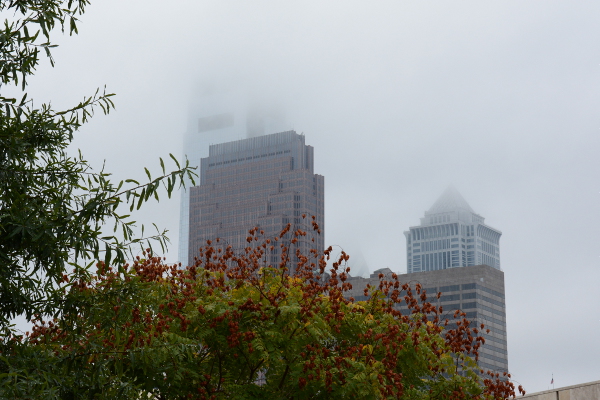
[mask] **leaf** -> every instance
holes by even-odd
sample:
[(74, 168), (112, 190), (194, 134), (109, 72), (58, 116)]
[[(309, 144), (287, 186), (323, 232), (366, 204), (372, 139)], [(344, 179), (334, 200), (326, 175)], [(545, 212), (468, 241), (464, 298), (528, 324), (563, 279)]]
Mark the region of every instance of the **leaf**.
[(139, 196), (139, 197), (137, 205), (137, 209), (139, 210), (142, 204), (146, 199), (146, 198), (145, 194), (147, 190), (146, 189), (148, 188), (143, 188)]
[(107, 243), (105, 246), (105, 257), (104, 262), (108, 267), (110, 264), (111, 259), (112, 253), (111, 255), (112, 250), (110, 245)]
[(178, 169), (181, 169), (181, 167), (178, 160), (174, 157), (172, 153), (169, 153), (169, 155), (173, 160), (175, 162)]

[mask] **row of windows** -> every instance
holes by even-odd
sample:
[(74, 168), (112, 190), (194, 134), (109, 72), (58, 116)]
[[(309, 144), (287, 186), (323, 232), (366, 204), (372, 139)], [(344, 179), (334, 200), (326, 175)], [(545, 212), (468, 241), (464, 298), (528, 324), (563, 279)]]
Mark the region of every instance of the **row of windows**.
[(212, 163), (209, 164), (209, 167), (224, 165), (240, 162), (245, 161), (273, 156), (283, 154), (287, 154), (291, 152), (290, 150), (286, 150), (284, 151), (280, 151), (268, 153), (263, 153), (263, 154), (242, 158), (233, 159), (220, 162)]
[(501, 234), (485, 226), (481, 225), (479, 225), (477, 231), (478, 236), (485, 239), (491, 243), (498, 245)]
[(454, 223), (455, 224), (450, 224), (419, 228), (411, 228), (412, 238), (413, 241), (429, 239), (443, 237), (453, 236), (458, 235), (458, 224)]
[(477, 308), (477, 302), (470, 302), (466, 303), (462, 303), (462, 308), (465, 309)]
[(459, 256), (458, 251), (447, 251), (445, 252), (440, 252), (421, 255), (416, 255), (412, 257), (411, 263), (409, 263), (409, 272), (429, 271), (445, 269), (459, 266)]
[(474, 227), (473, 225), (467, 226), (463, 225), (462, 228), (462, 232), (463, 236), (474, 236)]
[(442, 306), (443, 310), (445, 310), (444, 318), (452, 319), (452, 315), (455, 311), (460, 309), (460, 303), (455, 303), (453, 304), (447, 304)]
[[(494, 322), (503, 326), (504, 326), (504, 322), (498, 320), (490, 317), (482, 316), (475, 311), (465, 312), (467, 319), (473, 320), (478, 318), (483, 319), (487, 323)], [(446, 311), (446, 316), (444, 317), (451, 319), (455, 310), (460, 309), (460, 303), (456, 303), (443, 306)], [(489, 341), (494, 342), (502, 346), (506, 347), (506, 341), (492, 336), (486, 333), (482, 333), (487, 342)], [(504, 335), (506, 334), (504, 330), (500, 328), (494, 328), (490, 326), (485, 326), (492, 332), (496, 332), (494, 333)], [(506, 354), (507, 351), (487, 343), (486, 347), (495, 351)], [(366, 301), (370, 299), (370, 296), (358, 295), (354, 297), (355, 301)], [(406, 305), (402, 305), (398, 309), (406, 311), (407, 309)], [(463, 303), (463, 309), (467, 309), (469, 307), (464, 307)]]
[[(433, 251), (446, 249), (450, 248), (451, 242), (450, 244), (450, 239), (445, 239), (441, 240), (437, 240), (420, 243), (415, 243), (414, 246), (419, 246), (420, 244), (420, 249), (425, 252), (428, 251)], [(415, 252), (419, 251), (415, 248)]]
[(277, 177), (282, 180), (305, 179), (309, 179), (315, 175), (309, 170), (292, 170), (290, 159), (284, 160), (267, 163), (261, 163), (243, 168), (232, 169), (228, 168), (206, 171), (204, 174), (204, 180), (201, 185), (213, 184), (224, 185), (239, 182), (251, 182), (258, 179), (268, 177)]
[[(443, 305), (443, 309), (451, 313), (459, 309), (462, 310), (466, 310), (476, 308), (490, 312), (504, 318), (506, 314), (502, 311), (496, 310), (489, 307), (476, 302), (463, 302), (461, 308), (461, 303), (445, 304)], [(442, 302), (451, 301), (455, 301), (460, 300), (460, 294), (453, 294), (449, 295), (441, 296), (439, 300)]]
[(487, 265), (491, 266), (498, 269), (500, 268), (499, 262), (497, 258), (488, 256), (489, 255), (484, 254), (480, 254), (481, 258), (481, 263)]
[[(265, 182), (265, 180), (259, 180), (253, 184), (249, 183), (242, 185), (229, 185), (222, 187), (215, 187), (211, 185), (203, 186), (199, 188), (199, 193), (198, 200), (201, 202), (210, 201), (208, 202), (224, 201), (231, 197), (238, 195), (244, 195), (243, 199), (248, 199), (247, 195), (258, 192), (264, 195), (264, 194), (279, 193), (279, 180), (270, 180)], [(192, 202), (197, 198), (193, 198)]]
[[(474, 283), (470, 283), (466, 284), (460, 284), (460, 290), (470, 290), (477, 289), (499, 297), (503, 299), (505, 296), (499, 292), (486, 287), (480, 284)], [(451, 285), (449, 286), (443, 286), (439, 287), (439, 291), (444, 292), (459, 291), (459, 285)], [(425, 289), (429, 293), (437, 293), (438, 289), (437, 287), (430, 287)], [(488, 298), (483, 297), (483, 299), (497, 305), (504, 306), (504, 303), (499, 304)], [(463, 297), (463, 299), (468, 298), (478, 298), (476, 297)]]
[[(494, 323), (503, 327), (507, 326), (506, 325), (506, 322), (495, 318), (494, 317), (486, 316), (482, 314), (479, 314), (479, 319), (483, 321), (485, 325), (492, 323)], [(493, 330), (498, 333), (502, 332), (503, 335), (507, 334), (504, 330), (496, 328), (493, 329), (490, 327), (491, 330)]]
[(486, 341), (486, 343), (489, 341), (494, 342), (504, 347), (506, 347), (506, 340), (501, 339), (493, 336), (484, 332), (485, 333), (481, 333), (480, 331), (480, 335), (484, 337)]
[(480, 245), (482, 250), (487, 253), (492, 255), (495, 256), (497, 255), (497, 250), (496, 246), (490, 244), (484, 241), (481, 241), (479, 245)]
[(486, 339), (486, 343), (481, 347), (489, 351), (493, 351), (502, 354), (507, 355), (507, 350), (502, 348), (497, 347), (490, 344), (489, 344)]
[[(443, 302), (461, 300), (479, 299), (501, 307), (505, 307), (504, 303), (482, 295), (476, 292), (469, 292), (467, 293), (460, 293), (448, 294), (440, 296), (439, 301)], [(461, 290), (485, 289), (483, 286), (472, 283), (468, 284), (443, 286), (439, 287), (439, 292), (443, 293), (456, 291)], [(423, 289), (424, 292), (429, 294), (429, 300), (434, 301), (438, 300), (434, 297), (438, 292), (437, 287), (428, 287)], [(493, 309), (484, 305), (481, 305), (482, 308), (500, 315), (504, 316), (504, 312)], [(477, 302), (471, 302), (467, 303), (463, 303), (463, 308), (474, 308), (476, 303)], [(485, 288), (487, 291), (492, 292), (497, 295), (499, 295), (499, 293), (490, 289)], [(443, 305), (446, 309), (455, 305)], [(455, 307), (460, 308), (460, 303), (457, 303)], [(406, 293), (401, 290), (401, 297)], [(468, 303), (469, 307), (466, 306)]]
[[(453, 285), (443, 286), (439, 287), (439, 291), (443, 293), (451, 292), (460, 290), (460, 285), (456, 284), (458, 285)], [(426, 287), (428, 288), (423, 288), (423, 290), (430, 294), (436, 294), (438, 291), (438, 287)]]
[(502, 372), (506, 370), (507, 368), (507, 364), (506, 360), (501, 364), (504, 364), (504, 367), (499, 367), (485, 362), (480, 359), (478, 362), (479, 367), (483, 369), (486, 369), (492, 371), (498, 371)]
[[(488, 324), (493, 322), (502, 326), (505, 326), (505, 322), (499, 320), (492, 317), (483, 316), (476, 311), (465, 312), (467, 318), (473, 320), (478, 318), (482, 319), (484, 323)], [(452, 318), (454, 311), (460, 308), (460, 303), (456, 303), (452, 304), (443, 305), (443, 308), (446, 312), (447, 317)], [(506, 341), (492, 336), (486, 333), (481, 333), (487, 341), (494, 342), (502, 346), (506, 347)], [(506, 331), (500, 328), (495, 328), (490, 326), (486, 326), (490, 331), (504, 336), (506, 335)], [(366, 301), (370, 299), (370, 296), (358, 295), (354, 297), (355, 301)], [(476, 303), (463, 303), (463, 310), (471, 308)], [(494, 347), (494, 350), (506, 354), (506, 350), (503, 350), (494, 346), (488, 345), (487, 348)], [(399, 308), (406, 311), (407, 307), (403, 304)]]
[(473, 293), (465, 293), (462, 295), (462, 299), (479, 299), (490, 303), (501, 307), (505, 307), (504, 303), (503, 302), (492, 299), (486, 296), (481, 295), (475, 292), (471, 292)]
[(284, 203), (283, 206), (279, 205), (268, 210), (266, 205), (261, 205), (239, 209), (235, 205), (232, 207), (223, 206), (219, 204), (217, 207), (213, 204), (193, 208), (190, 214), (192, 222), (197, 224), (204, 225), (216, 224), (220, 223), (227, 224), (249, 224), (257, 221), (259, 217), (270, 215), (292, 215), (292, 211), (295, 216), (299, 216), (303, 214), (310, 215), (314, 215), (321, 214), (317, 208), (315, 199), (309, 199), (313, 201), (293, 203)]
[(506, 336), (506, 332), (504, 329), (498, 328), (491, 326), (487, 320), (483, 320), (482, 322), (486, 325), (485, 328), (486, 329), (490, 329), (490, 332), (501, 336)]
[(496, 310), (490, 307), (480, 304), (482, 303), (473, 302), (469, 302), (467, 303), (463, 303), (463, 309), (476, 308), (478, 308), (490, 312), (499, 316), (503, 318), (505, 318), (505, 313), (502, 311)]
[(499, 297), (503, 299), (504, 301), (505, 297), (504, 294), (501, 293), (493, 290), (482, 285), (477, 284), (476, 287), (478, 289), (488, 293)]
[(450, 222), (451, 216), (447, 214), (445, 215), (439, 215), (431, 217), (430, 218), (430, 223), (433, 224), (437, 223)]
[(286, 174), (292, 172), (292, 157), (287, 157), (265, 162), (259, 162), (251, 163), (237, 167), (230, 167), (205, 170), (201, 171), (201, 178), (203, 178), (203, 183), (233, 183), (239, 181), (254, 179), (257, 177), (259, 172), (269, 172), (282, 173)]
[(480, 359), (482, 358), (484, 359), (491, 360), (502, 363), (506, 363), (507, 362), (507, 358), (505, 357), (499, 357), (489, 354), (484, 351), (480, 351), (479, 353)]
[(505, 322), (496, 319), (492, 317), (488, 317), (480, 314), (476, 311), (472, 311), (470, 312), (466, 312), (466, 318), (473, 320), (478, 319), (486, 325), (486, 329), (490, 329), (490, 331), (499, 335), (506, 336), (506, 331), (503, 329), (490, 326), (487, 324), (495, 323), (503, 327), (506, 326)]
[(446, 301), (460, 300), (460, 294), (453, 294), (449, 295), (442, 295), (439, 299), (439, 301), (443, 302)]
[(459, 290), (459, 285), (449, 285), (447, 286), (441, 286), (439, 289), (439, 291), (443, 293), (446, 292), (456, 291)]
[(192, 202), (205, 202), (226, 201), (230, 196), (239, 195), (243, 195), (246, 200), (254, 192), (258, 192), (263, 195), (280, 193), (284, 189), (288, 189), (293, 188), (297, 191), (301, 191), (314, 196), (314, 189), (310, 190), (309, 178), (306, 177), (302, 179), (281, 180), (276, 178), (269, 180), (261, 179), (254, 182), (244, 182), (244, 184), (219, 186), (204, 185), (194, 192), (194, 196), (191, 199)]
[(500, 316), (501, 318), (505, 318), (505, 314), (504, 311), (496, 310), (490, 307), (480, 304), (479, 305), (480, 309), (482, 309), (496, 315)]

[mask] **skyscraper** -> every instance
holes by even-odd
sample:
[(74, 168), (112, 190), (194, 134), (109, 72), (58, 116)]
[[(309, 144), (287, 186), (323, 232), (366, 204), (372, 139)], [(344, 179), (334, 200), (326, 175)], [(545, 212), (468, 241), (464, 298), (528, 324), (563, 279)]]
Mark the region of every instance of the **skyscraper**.
[(456, 189), (451, 185), (440, 197), (421, 219), (421, 225), (411, 227), (405, 232), (407, 247), (407, 273), (430, 271), (452, 268), (485, 264), (500, 270), (499, 241), (502, 232), (484, 224), (484, 218), (477, 214), (473, 210)]
[[(278, 133), (225, 143), (210, 145), (208, 157), (202, 158), (200, 168), (200, 185), (190, 189), (189, 250), (187, 261), (191, 264), (200, 247), (205, 245), (207, 240), (218, 238), (235, 249), (245, 248), (249, 228), (258, 227), (265, 232), (266, 237), (276, 236), (289, 222), (294, 228), (303, 228), (311, 232), (309, 221), (302, 218), (303, 213), (310, 218), (313, 214), (322, 231), (321, 235), (311, 233), (298, 244), (303, 253), (314, 247), (321, 252), (324, 247), (324, 176), (314, 174), (314, 148), (305, 144), (305, 137), (292, 130)], [(277, 262), (278, 258), (274, 252), (271, 262)]]
[[(189, 160), (191, 166), (199, 168), (195, 172), (199, 173), (200, 159), (209, 155), (209, 145), (262, 135), (268, 132), (275, 132), (286, 129), (283, 113), (274, 106), (251, 100), (245, 90), (217, 90), (213, 88), (204, 88), (194, 99), (190, 107), (184, 141), (183, 155)], [(182, 189), (180, 205), (179, 246), (178, 251), (179, 261), (184, 262), (188, 261), (189, 229), (189, 187), (187, 191)], [(192, 184), (188, 181), (188, 187)]]
[[(480, 334), (487, 340), (480, 350), (478, 364), (480, 368), (500, 372), (508, 371), (507, 338), (504, 274), (500, 269), (499, 242), (501, 232), (484, 224), (484, 218), (474, 212), (461, 195), (453, 187), (449, 187), (425, 214), (419, 226), (412, 227), (406, 232), (407, 248), (408, 274), (397, 275), (400, 282), (409, 284), (414, 288), (418, 282), (426, 291), (430, 302), (443, 308), (444, 312), (443, 319), (454, 320), (455, 309), (463, 311), (474, 327), (485, 323), (486, 330)], [(368, 279), (354, 277), (349, 280), (353, 288), (345, 295), (362, 301), (369, 298), (362, 293), (367, 284), (377, 288), (379, 284), (378, 275), (381, 273), (390, 278), (392, 270), (385, 268), (374, 271)], [(409, 312), (406, 304), (400, 303), (397, 308), (402, 312)], [(443, 293), (439, 299), (435, 296), (439, 292)]]

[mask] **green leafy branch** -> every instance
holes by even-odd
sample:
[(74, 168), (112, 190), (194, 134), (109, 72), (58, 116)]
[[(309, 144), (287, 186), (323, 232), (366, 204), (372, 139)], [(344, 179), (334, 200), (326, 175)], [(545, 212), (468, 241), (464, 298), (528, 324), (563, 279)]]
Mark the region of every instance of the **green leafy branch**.
[(39, 63), (39, 56), (40, 48), (44, 51), (52, 66), (54, 66), (54, 60), (51, 54), (51, 49), (57, 46), (50, 42), (50, 32), (59, 26), (64, 33), (66, 25), (70, 35), (78, 33), (77, 24), (78, 20), (77, 15), (82, 15), (86, 7), (90, 0), (13, 0), (7, 1), (3, 0), (0, 4), (0, 12), (11, 12), (19, 18), (11, 21), (5, 20), (0, 32), (0, 76), (2, 85), (13, 82), (16, 86), (20, 82), (23, 89), (25, 88), (27, 76), (32, 75)]

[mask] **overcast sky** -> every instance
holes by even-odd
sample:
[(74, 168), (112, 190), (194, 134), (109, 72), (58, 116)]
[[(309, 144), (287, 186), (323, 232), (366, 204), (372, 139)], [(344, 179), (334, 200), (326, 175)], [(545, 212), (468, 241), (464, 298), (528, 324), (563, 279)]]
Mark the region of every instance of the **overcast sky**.
[[(104, 0), (93, 2), (81, 20), (79, 36), (59, 38), (54, 70), (44, 61), (28, 90), (38, 102), (51, 100), (57, 108), (70, 107), (101, 85), (116, 93), (116, 110), (107, 117), (98, 114), (79, 134), (75, 143), (98, 168), (103, 160), (116, 177), (143, 178), (144, 165), (158, 173), (158, 156), (181, 155), (188, 108), (198, 81), (250, 88), (281, 105), (292, 128), (305, 133), (307, 143), (315, 147), (315, 171), (325, 176), (326, 206), (326, 244), (339, 244), (351, 255), (364, 258), (371, 271), (385, 266), (399, 272), (406, 272), (406, 247), (403, 232), (420, 218), (449, 184), (454, 184), (476, 212), (486, 218), (486, 223), (502, 231), (501, 260), (506, 282), (509, 366), (514, 378), (530, 392), (549, 389), (552, 373), (557, 387), (600, 379), (600, 159), (600, 3), (555, 1), (367, 2), (333, 2)], [(141, 222), (154, 222), (170, 230), (173, 244), (169, 258), (176, 258), (179, 212), (179, 198), (150, 205), (138, 215)]]

